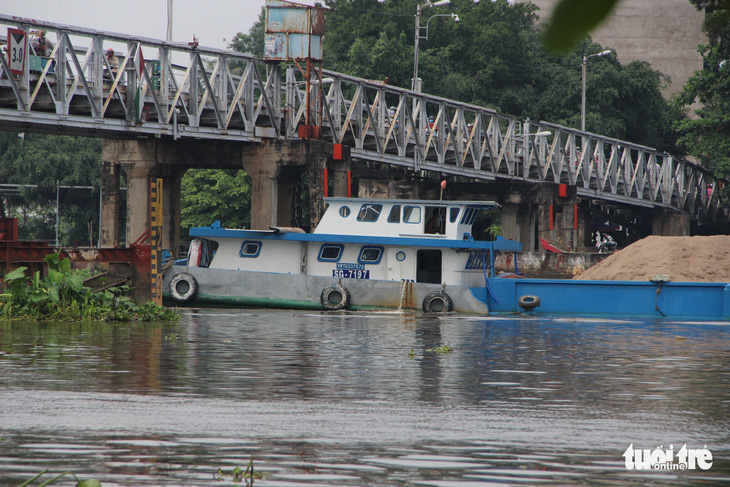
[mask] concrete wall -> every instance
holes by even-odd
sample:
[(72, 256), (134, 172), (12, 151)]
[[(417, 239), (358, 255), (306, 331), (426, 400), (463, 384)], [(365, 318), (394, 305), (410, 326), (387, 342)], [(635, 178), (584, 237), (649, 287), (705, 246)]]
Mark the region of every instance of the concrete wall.
[[(671, 77), (671, 85), (664, 91), (665, 97), (679, 91), (693, 73), (702, 68), (702, 59), (697, 50), (698, 45), (707, 41), (706, 37), (702, 31), (703, 12), (698, 10), (687, 0), (621, 0), (616, 8), (612, 16), (591, 34), (592, 39), (606, 48), (612, 49), (617, 53), (619, 61), (624, 65), (636, 60), (648, 61), (653, 68)], [(539, 7), (541, 20), (547, 21), (558, 0), (516, 0), (520, 1), (530, 1)]]
[(495, 273), (515, 273), (515, 256), (517, 260), (517, 270), (522, 273), (532, 278), (559, 279), (570, 279), (602, 261), (612, 254), (586, 253), (568, 253), (564, 254), (540, 252), (496, 252), (495, 259)]

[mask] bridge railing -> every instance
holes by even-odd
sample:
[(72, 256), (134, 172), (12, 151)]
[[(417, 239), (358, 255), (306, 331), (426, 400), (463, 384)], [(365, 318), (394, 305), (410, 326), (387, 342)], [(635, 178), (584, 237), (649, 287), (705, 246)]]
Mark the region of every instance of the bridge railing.
[[(17, 122), (27, 121), (30, 113), (35, 124), (47, 124), (50, 130), (61, 121), (71, 130), (95, 130), (102, 134), (117, 131), (184, 136), (184, 131), (195, 137), (219, 137), (223, 134), (241, 140), (255, 139), (258, 125), (270, 136), (280, 136), (281, 102), (281, 76), (278, 66), (232, 51), (203, 48), (194, 43), (186, 44), (172, 43), (33, 20), (0, 15), (0, 25), (18, 28), (28, 33), (28, 55), (21, 75), (12, 75), (4, 49), (0, 64), (0, 88), (6, 88), (12, 96), (4, 96), (0, 109), (12, 108), (14, 114), (5, 114), (4, 119)], [(114, 49), (120, 66), (115, 70), (106, 55), (108, 48)], [(36, 44), (41, 31), (51, 45), (46, 50)]]
[[(256, 142), (264, 138), (299, 138), (299, 127), (307, 123), (319, 127), (319, 138), (351, 146), (353, 156), (362, 160), (484, 180), (509, 180), (562, 183), (576, 186), (580, 195), (600, 200), (650, 207), (664, 207), (690, 213), (693, 217), (728, 224), (728, 210), (720, 205), (719, 190), (723, 184), (702, 167), (647, 147), (541, 121), (520, 120), (481, 107), (329, 71), (309, 80), (310, 90), (307, 104), (305, 70), (265, 61), (232, 51), (204, 48), (194, 43), (175, 43), (0, 15), (0, 24), (30, 32), (43, 30), (54, 45), (48, 52), (37, 52), (31, 44), (32, 55), (19, 76), (10, 73), (7, 56), (0, 56), (0, 129), (120, 137), (140, 135), (209, 138)], [(104, 53), (111, 46), (119, 58), (119, 70), (114, 73)]]

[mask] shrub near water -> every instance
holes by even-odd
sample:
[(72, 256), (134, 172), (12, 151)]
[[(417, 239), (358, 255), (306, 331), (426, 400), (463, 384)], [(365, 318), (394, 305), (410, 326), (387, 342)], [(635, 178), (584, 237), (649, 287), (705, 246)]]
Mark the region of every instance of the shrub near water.
[(0, 319), (24, 319), (70, 321), (174, 321), (180, 318), (175, 311), (152, 303), (138, 304), (122, 294), (129, 288), (124, 286), (95, 293), (85, 286), (81, 271), (71, 269), (71, 264), (68, 258), (61, 260), (58, 253), (48, 255), (44, 259), (48, 267), (48, 276), (41, 279), (39, 271), (29, 278), (25, 275), (26, 267), (21, 267), (5, 275), (4, 280), (6, 288), (0, 296)]

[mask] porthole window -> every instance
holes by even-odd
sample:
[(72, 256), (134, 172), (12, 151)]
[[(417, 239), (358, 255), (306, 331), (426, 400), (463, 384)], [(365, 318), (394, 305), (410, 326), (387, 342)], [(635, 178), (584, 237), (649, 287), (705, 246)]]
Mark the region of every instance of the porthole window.
[(357, 217), (357, 221), (364, 222), (374, 222), (378, 219), (382, 209), (382, 204), (363, 204), (361, 208)]
[(402, 251), (398, 251), (395, 256), (397, 261), (401, 262), (405, 260), (406, 256), (406, 253)]
[(341, 217), (345, 218), (349, 216), (351, 212), (350, 208), (347, 206), (343, 206), (339, 209), (339, 213)]
[(357, 261), (361, 264), (378, 264), (382, 257), (383, 247), (377, 246), (363, 246)]
[(318, 260), (322, 262), (336, 262), (340, 260), (343, 250), (344, 246), (340, 244), (324, 244), (321, 248), (318, 256)]
[(248, 257), (252, 258), (257, 257), (260, 253), (261, 247), (261, 243), (257, 241), (244, 241), (241, 247), (240, 254), (241, 257)]

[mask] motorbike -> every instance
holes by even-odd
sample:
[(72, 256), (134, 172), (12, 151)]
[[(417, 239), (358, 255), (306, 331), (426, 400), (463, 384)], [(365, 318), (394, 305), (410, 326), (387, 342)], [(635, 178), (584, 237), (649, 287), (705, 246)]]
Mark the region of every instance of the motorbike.
[(609, 235), (607, 235), (600, 244), (598, 248), (598, 253), (609, 253), (614, 252), (617, 248), (617, 242), (613, 240), (613, 238)]

